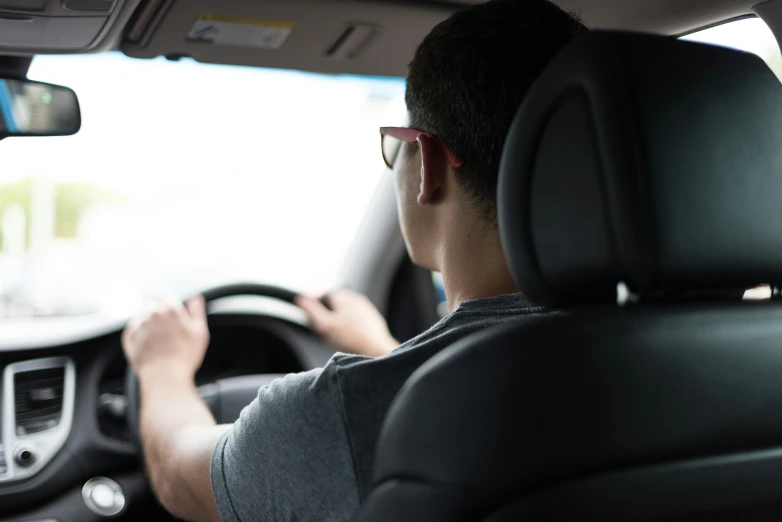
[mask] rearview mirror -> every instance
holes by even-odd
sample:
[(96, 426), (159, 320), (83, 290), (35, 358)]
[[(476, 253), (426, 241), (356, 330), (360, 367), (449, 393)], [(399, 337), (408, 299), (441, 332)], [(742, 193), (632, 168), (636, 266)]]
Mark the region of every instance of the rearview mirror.
[(60, 86), (26, 80), (10, 79), (0, 79), (0, 138), (15, 136), (63, 136), (75, 134), (80, 128), (81, 118), (78, 100), (73, 90)]

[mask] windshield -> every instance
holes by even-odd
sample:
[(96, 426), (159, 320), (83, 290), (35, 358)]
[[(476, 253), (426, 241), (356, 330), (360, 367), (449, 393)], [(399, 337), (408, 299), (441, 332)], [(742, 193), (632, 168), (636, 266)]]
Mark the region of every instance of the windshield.
[(290, 71), (199, 64), (192, 61), (136, 60), (115, 54), (35, 57), (28, 77), (72, 87), (80, 98), (83, 125), (74, 137), (11, 139), (0, 142), (0, 243), (0, 318), (100, 313), (123, 314), (166, 291), (182, 294), (220, 283), (250, 280), (271, 283), (311, 292), (325, 291), (336, 283), (340, 267), (381, 176), (387, 175), (379, 149), (378, 126), (400, 123), (404, 117), (404, 81), (397, 79), (318, 75)]

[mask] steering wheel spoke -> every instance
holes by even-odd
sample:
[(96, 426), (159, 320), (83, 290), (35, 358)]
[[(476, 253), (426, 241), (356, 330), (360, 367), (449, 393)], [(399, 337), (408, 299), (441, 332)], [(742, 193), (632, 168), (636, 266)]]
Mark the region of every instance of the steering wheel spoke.
[(215, 382), (213, 383), (209, 383), (198, 387), (197, 390), (200, 396), (204, 401), (214, 417), (220, 423), (222, 418), (220, 404), (220, 386)]
[(257, 397), (259, 389), (270, 384), (275, 380), (285, 376), (282, 374), (256, 374), (222, 379), (198, 387), (199, 394), (205, 402), (219, 424), (232, 423), (238, 419), (241, 411)]

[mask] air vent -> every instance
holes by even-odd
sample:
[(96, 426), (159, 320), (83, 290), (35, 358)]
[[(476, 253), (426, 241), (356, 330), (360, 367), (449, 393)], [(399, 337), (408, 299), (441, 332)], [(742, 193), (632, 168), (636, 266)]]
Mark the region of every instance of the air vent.
[(62, 7), (70, 10), (95, 12), (110, 13), (114, 4), (114, 0), (62, 0)]
[(22, 372), (14, 374), (14, 402), (16, 425), (16, 435), (20, 436), (52, 429), (60, 423), (63, 407), (63, 392), (65, 371), (63, 367)]
[(342, 30), (338, 36), (333, 42), (325, 51), (325, 56), (332, 60), (348, 61), (354, 59), (365, 50), (371, 41), (376, 35), (379, 29), (377, 26), (368, 24), (354, 23), (348, 23)]

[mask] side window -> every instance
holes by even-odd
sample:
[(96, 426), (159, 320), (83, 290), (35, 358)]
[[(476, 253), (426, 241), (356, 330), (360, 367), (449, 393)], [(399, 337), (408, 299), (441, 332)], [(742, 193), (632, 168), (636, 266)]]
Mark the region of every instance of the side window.
[(689, 34), (680, 39), (727, 47), (752, 53), (762, 58), (773, 72), (782, 80), (782, 55), (778, 44), (771, 30), (761, 18), (753, 17), (733, 21)]
[(432, 279), (435, 290), (435, 294), (437, 299), (437, 313), (440, 318), (444, 317), (449, 313), (442, 276), (440, 272), (432, 272)]
[(402, 343), (420, 334), (428, 329), (440, 319), (437, 312), (440, 299), (437, 287), (432, 285), (432, 272), (417, 266), (405, 255), (401, 262), (393, 279), (386, 309), (386, 317), (390, 331), (397, 340)]

